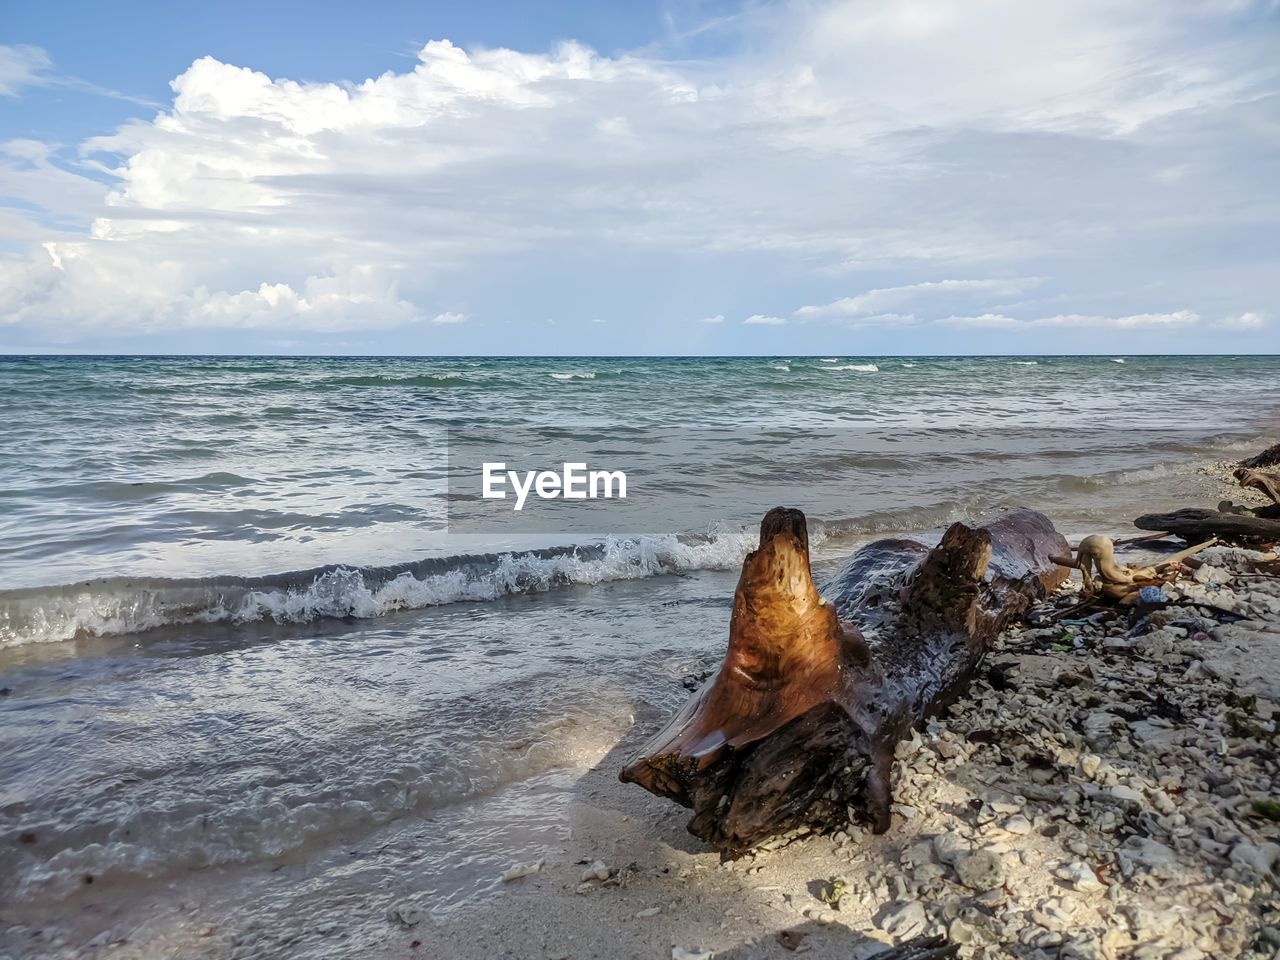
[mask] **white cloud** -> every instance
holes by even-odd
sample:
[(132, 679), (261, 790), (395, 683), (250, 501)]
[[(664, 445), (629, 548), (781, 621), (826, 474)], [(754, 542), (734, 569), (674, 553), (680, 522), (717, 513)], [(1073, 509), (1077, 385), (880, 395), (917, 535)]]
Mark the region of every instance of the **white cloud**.
[(1091, 315), (1058, 315), (1028, 320), (1021, 320), (1006, 315), (989, 313), (975, 316), (953, 316), (937, 321), (943, 325), (960, 327), (999, 328), (1014, 330), (1027, 330), (1040, 328), (1132, 329), (1188, 327), (1199, 323), (1200, 317), (1187, 309), (1169, 313), (1148, 313), (1115, 317)]
[(445, 312), (436, 315), (430, 320), (434, 324), (439, 324), (450, 325), (463, 323), (467, 319), (464, 314), (456, 312)]
[(41, 48), (27, 45), (0, 45), (0, 96), (15, 96), (22, 88), (46, 82), (46, 71), (51, 67), (51, 61), (47, 53)]
[[(10, 141), (0, 156), (0, 192), (24, 202), (0, 210), (0, 241), (16, 253), (0, 253), (0, 323), (68, 337), (196, 328), (339, 330), (431, 323), (433, 304), (458, 303), (490, 316), (495, 262), (518, 256), (532, 278), (576, 257), (638, 264), (632, 275), (651, 279), (661, 258), (734, 277), (741, 301), (794, 296), (796, 316), (882, 326), (922, 324), (953, 313), (952, 326), (1123, 326), (1132, 302), (1118, 308), (1099, 291), (1171, 278), (1160, 302), (1188, 303), (1207, 316), (1236, 316), (1275, 293), (1259, 265), (1238, 284), (1211, 284), (1172, 263), (1194, 263), (1218, 231), (1233, 231), (1262, 248), (1274, 229), (1274, 148), (1275, 70), (1266, 36), (1232, 26), (1253, 11), (1141, 0), (1118, 4), (1101, 0), (991, 0), (964, 6), (910, 0), (837, 0), (747, 7), (735, 29), (748, 31), (740, 54), (663, 60), (654, 53), (603, 56), (571, 42), (546, 53), (461, 49), (444, 40), (426, 44), (411, 70), (345, 83), (297, 83), (204, 56), (173, 81), (173, 102), (158, 114), (88, 141), (77, 159), (30, 141)], [(1052, 309), (1090, 311), (1032, 320), (982, 320), (1044, 307), (999, 302), (1023, 293), (1059, 264), (1075, 265)], [(0, 94), (40, 79), (49, 59), (34, 48), (0, 48)], [(533, 279), (507, 296), (534, 318), (562, 307), (564, 284)], [(1247, 300), (1200, 302), (1201, 291), (1226, 289)], [(812, 281), (850, 275), (877, 273), (834, 289)], [(601, 302), (630, 303), (629, 294), (600, 289)], [(918, 276), (975, 278), (900, 284)], [(616, 284), (614, 271), (582, 283)], [(756, 314), (747, 324), (783, 324)]]
[(746, 318), (743, 322), (746, 325), (761, 325), (772, 326), (783, 325), (787, 323), (786, 319), (781, 317), (768, 315), (755, 314)]
[(941, 301), (950, 302), (958, 297), (971, 295), (1010, 296), (1019, 294), (1041, 282), (1039, 278), (1018, 278), (1009, 280), (989, 279), (928, 281), (908, 285), (874, 289), (851, 297), (845, 297), (823, 305), (802, 306), (795, 312), (797, 316), (812, 317), (855, 317), (871, 315), (900, 316), (888, 312), (902, 307)]
[(1248, 311), (1239, 314), (1226, 317), (1221, 322), (1221, 326), (1231, 329), (1242, 330), (1255, 330), (1266, 326), (1266, 318), (1264, 314), (1254, 311)]
[(725, 319), (723, 314), (703, 318), (698, 322), (705, 324), (719, 324), (723, 323)]

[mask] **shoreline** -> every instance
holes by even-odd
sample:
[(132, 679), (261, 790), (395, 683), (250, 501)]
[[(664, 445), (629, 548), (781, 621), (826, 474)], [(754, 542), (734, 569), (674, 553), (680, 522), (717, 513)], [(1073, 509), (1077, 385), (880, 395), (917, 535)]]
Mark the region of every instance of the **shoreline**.
[[(1201, 590), (1238, 588), (1249, 616), (1231, 624), (1207, 607), (1199, 624), (1171, 624), (1134, 638), (1118, 625), (1072, 624), (1068, 643), (1063, 628), (1015, 627), (1002, 634), (981, 678), (952, 709), (899, 749), (894, 826), (884, 835), (809, 837), (728, 865), (684, 831), (685, 811), (615, 779), (625, 757), (667, 718), (666, 704), (637, 700), (636, 721), (617, 741), (604, 732), (580, 731), (568, 763), (423, 818), (405, 817), (352, 841), (257, 863), (187, 872), (113, 896), (87, 887), (58, 904), (24, 907), (21, 924), (0, 929), (0, 948), (24, 956), (341, 957), (668, 957), (674, 948), (732, 958), (790, 956), (778, 936), (813, 958), (870, 957), (886, 943), (925, 933), (946, 932), (967, 957), (1078, 957), (1186, 960), (1222, 956), (1270, 956), (1280, 944), (1280, 916), (1270, 872), (1280, 855), (1272, 809), (1280, 672), (1280, 590), (1235, 568), (1238, 551), (1207, 552)], [(439, 843), (463, 820), (489, 817), (506, 825), (480, 848), (464, 849), (449, 863), (421, 861), (426, 836)], [(964, 886), (956, 867), (957, 851), (993, 853), (1005, 881), (997, 893)], [(1223, 481), (1222, 463), (1197, 468), (1207, 487), (1238, 501), (1255, 496)], [(287, 889), (271, 916), (254, 915), (252, 892)], [(838, 878), (848, 889), (838, 911), (819, 900), (820, 886)], [(1044, 604), (1047, 611), (1070, 606), (1079, 582), (1073, 580)], [(371, 848), (383, 857), (374, 870), (355, 867)], [(477, 893), (455, 900), (463, 876)], [(1129, 562), (1146, 557), (1140, 545), (1125, 552)], [(509, 882), (491, 863), (504, 856)], [(1264, 941), (1271, 952), (1246, 952)]]

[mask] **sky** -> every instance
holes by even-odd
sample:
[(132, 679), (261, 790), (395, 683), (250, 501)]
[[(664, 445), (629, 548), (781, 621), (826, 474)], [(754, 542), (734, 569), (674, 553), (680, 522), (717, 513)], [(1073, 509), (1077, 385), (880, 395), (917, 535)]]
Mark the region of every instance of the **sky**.
[(692, 0), (317, 3), (9, 3), (0, 13), (0, 353), (746, 355), (1280, 353), (1280, 0), (811, 0), (735, 3)]

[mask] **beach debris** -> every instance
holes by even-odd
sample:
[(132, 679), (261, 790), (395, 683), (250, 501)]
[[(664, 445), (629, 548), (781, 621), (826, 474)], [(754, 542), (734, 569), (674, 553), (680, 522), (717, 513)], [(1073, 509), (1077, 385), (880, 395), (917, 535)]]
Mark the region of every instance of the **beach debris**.
[(714, 955), (712, 951), (696, 947), (690, 948), (677, 946), (673, 946), (671, 953), (671, 960), (712, 960)]
[(848, 891), (848, 882), (841, 878), (833, 878), (820, 887), (818, 897), (820, 901), (838, 910), (842, 899)]
[[(920, 936), (894, 946), (870, 952), (859, 953), (857, 947), (853, 956), (859, 960), (870, 958), (877, 960), (945, 960), (959, 955), (960, 945), (948, 942), (946, 936)], [(867, 945), (860, 943), (859, 948)]]
[(662, 913), (662, 906), (655, 906), (639, 911), (633, 915), (635, 919), (649, 919)]
[(528, 863), (515, 863), (501, 875), (502, 882), (509, 882), (535, 874), (541, 871), (546, 863), (546, 858), (541, 858), (536, 861)]
[(1239, 468), (1262, 468), (1280, 465), (1280, 442), (1269, 447), (1260, 453), (1240, 461)]
[(1168, 513), (1142, 515), (1133, 522), (1139, 529), (1161, 531), (1175, 535), (1189, 542), (1196, 542), (1215, 538), (1220, 541), (1248, 545), (1268, 545), (1280, 542), (1280, 519), (1243, 515), (1199, 508), (1184, 508)]
[(1234, 475), (1242, 487), (1256, 489), (1263, 493), (1275, 504), (1280, 504), (1280, 474), (1264, 472), (1260, 470), (1245, 468), (1235, 470)]
[[(1066, 541), (1041, 513), (1012, 509), (981, 525), (952, 524), (934, 547), (908, 539), (879, 540), (860, 549), (820, 597), (810, 571), (808, 530), (803, 512), (777, 507), (762, 520), (758, 549), (746, 557), (734, 601), (727, 655), (720, 671), (622, 771), (621, 778), (694, 809), (688, 830), (732, 858), (789, 833), (846, 830), (852, 817), (882, 832), (891, 825), (893, 745), (910, 738), (913, 725), (968, 687), (975, 667), (1001, 629), (1066, 580), (1066, 570), (1048, 559), (1067, 550)], [(870, 728), (860, 717), (883, 718)], [(900, 805), (918, 809), (900, 795)]]

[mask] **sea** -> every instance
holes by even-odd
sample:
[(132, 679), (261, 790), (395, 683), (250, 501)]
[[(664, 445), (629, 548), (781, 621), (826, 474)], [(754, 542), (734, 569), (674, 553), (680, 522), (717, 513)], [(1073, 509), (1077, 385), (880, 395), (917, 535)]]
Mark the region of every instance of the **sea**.
[[(617, 745), (637, 723), (659, 719), (688, 695), (681, 680), (713, 667), (723, 652), (736, 573), (769, 506), (799, 506), (809, 517), (818, 574), (876, 536), (927, 531), (1019, 504), (1045, 511), (1066, 534), (1133, 534), (1137, 514), (1212, 501), (1206, 465), (1254, 453), (1280, 435), (1280, 356), (555, 358), (0, 357), (0, 949), (22, 957), (37, 930), (44, 956), (79, 956), (103, 928), (162, 954), (200, 955), (178, 917), (192, 894), (231, 925), (287, 912), (307, 934), (288, 948), (299, 956), (358, 956), (360, 931), (347, 923), (341, 943), (325, 932), (356, 898), (392, 899), (411, 859), (415, 896), (445, 911), (491, 895), (510, 863), (535, 859), (561, 837), (575, 769), (620, 762)], [(631, 469), (633, 499), (661, 486), (663, 496), (621, 522), (618, 503), (554, 504), (559, 513), (466, 512), (477, 504), (452, 448), (477, 442), (497, 458), (532, 439)]]

